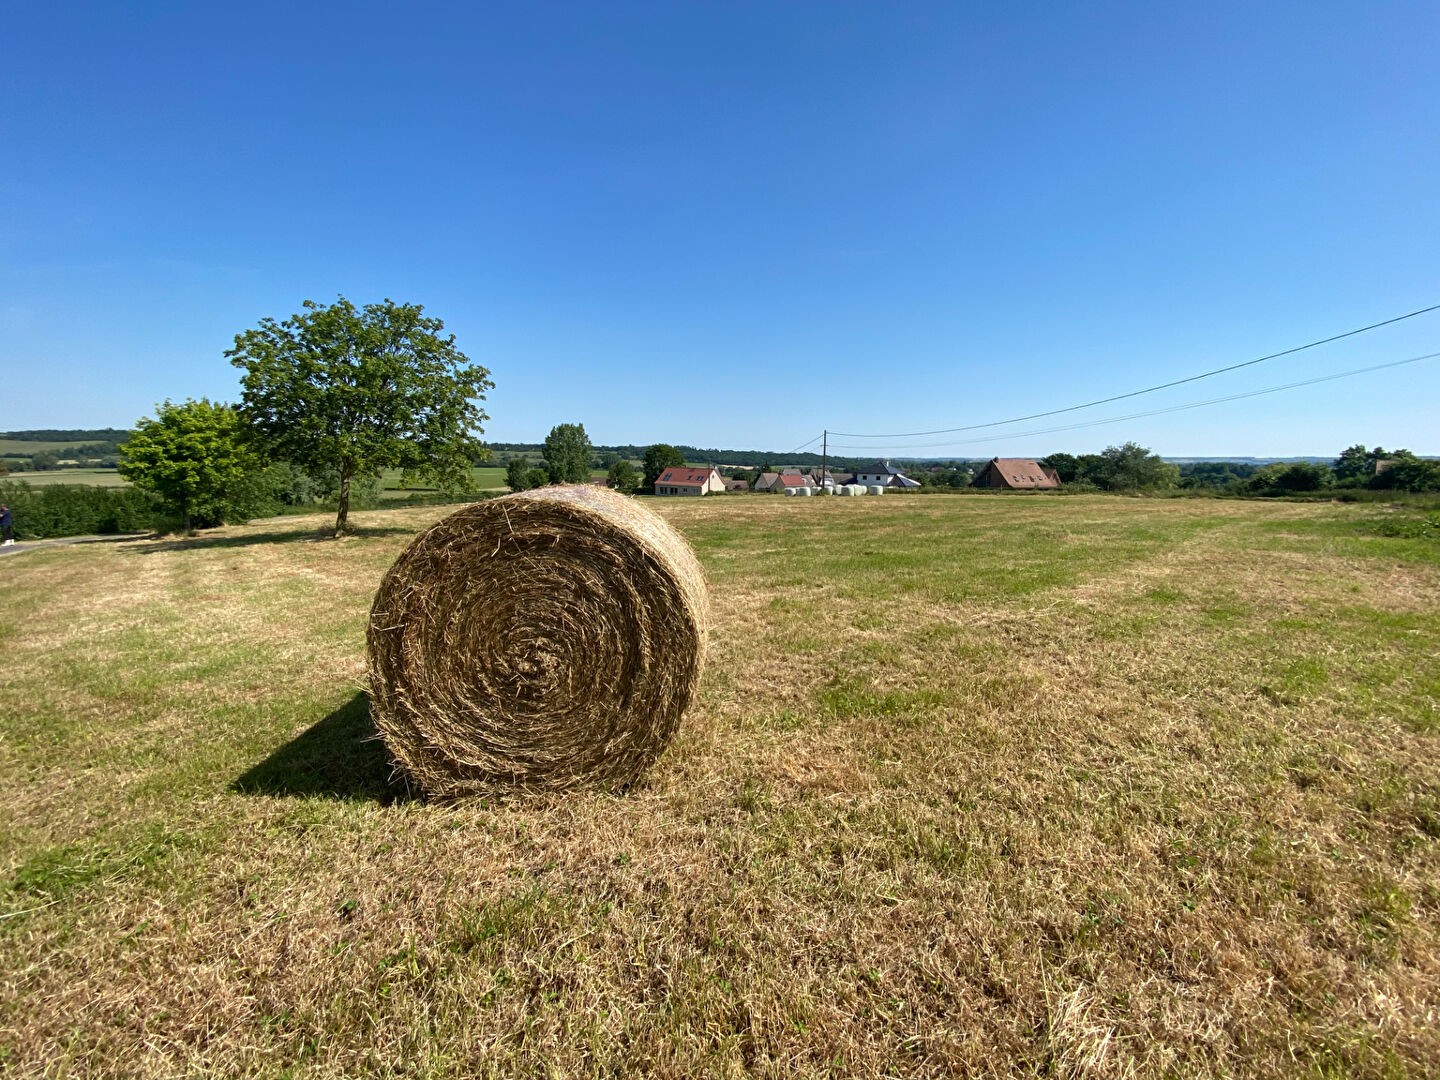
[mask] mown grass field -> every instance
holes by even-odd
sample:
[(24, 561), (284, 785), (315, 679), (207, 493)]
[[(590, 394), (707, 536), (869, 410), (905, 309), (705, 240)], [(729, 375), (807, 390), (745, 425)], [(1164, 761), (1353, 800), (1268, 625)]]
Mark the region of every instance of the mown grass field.
[(16, 455), (28, 457), (33, 454), (45, 451), (51, 451), (63, 456), (66, 451), (94, 442), (94, 440), (30, 441), (0, 438), (0, 455)]
[[(423, 485), (408, 487), (402, 485), (400, 469), (387, 469), (381, 474), (382, 498), (402, 498), (414, 494), (435, 492), (435, 488)], [(479, 466), (471, 469), (471, 477), (478, 491), (487, 491), (507, 490), (505, 483), (505, 469), (488, 466)]]
[(13, 481), (22, 481), (34, 487), (49, 485), (66, 484), (105, 487), (126, 487), (129, 483), (114, 469), (94, 469), (73, 468), (42, 471), (31, 471), (12, 473), (6, 478)]
[(392, 784), (362, 697), (366, 611), (379, 577), (411, 535), (443, 509), (359, 513), (360, 536), (320, 542), (325, 517), (259, 523), (186, 541), (142, 541), (29, 552), (0, 561), (0, 1071), (51, 1076), (903, 1075), (1433, 1077), (1440, 1048), (1440, 544), (1378, 535), (1384, 508), (1189, 500), (936, 498), (651, 500), (695, 544), (714, 589), (713, 647), (700, 698), (674, 744), (638, 790), (486, 804), (426, 805)]

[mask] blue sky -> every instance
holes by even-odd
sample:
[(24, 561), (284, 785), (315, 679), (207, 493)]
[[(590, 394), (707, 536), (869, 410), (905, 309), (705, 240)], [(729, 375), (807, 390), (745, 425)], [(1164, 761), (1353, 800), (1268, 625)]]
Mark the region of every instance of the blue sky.
[[(555, 422), (583, 421), (594, 441), (790, 449), (824, 429), (888, 433), (976, 424), (1129, 391), (1440, 303), (1440, 8), (1432, 3), (1307, 3), (1078, 4), (614, 3), (491, 5), (68, 4), (9, 8), (0, 53), (0, 428), (129, 425), (164, 398), (237, 399), (237, 373), (221, 356), (236, 332), (312, 298), (422, 302), (494, 376), (487, 438), (538, 441)], [(1331, 453), (1357, 440), (1440, 454), (1440, 359), (1246, 401), (1070, 432), (928, 447), (924, 454), (970, 456), (1092, 450), (1131, 438), (1169, 455)], [(1250, 390), (1440, 350), (1440, 311), (1354, 339), (1067, 419), (1097, 419)], [(903, 456), (907, 440), (842, 440)]]

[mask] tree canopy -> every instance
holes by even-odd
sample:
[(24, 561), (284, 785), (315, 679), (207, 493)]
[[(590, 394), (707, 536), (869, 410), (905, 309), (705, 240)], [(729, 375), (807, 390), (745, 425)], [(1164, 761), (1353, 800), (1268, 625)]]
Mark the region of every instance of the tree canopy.
[(1407, 450), (1393, 451), (1383, 462), (1382, 466), (1369, 483), (1375, 489), (1419, 492), (1440, 490), (1440, 463), (1420, 458)]
[(346, 527), (352, 479), (398, 467), (407, 480), (423, 477), (445, 490), (469, 490), (471, 464), (488, 456), (477, 438), (487, 417), (477, 404), (492, 385), (487, 368), (473, 363), (456, 347), (453, 335), (443, 336), (443, 321), (424, 316), (422, 306), (384, 301), (358, 309), (343, 296), (329, 306), (306, 300), (303, 311), (281, 322), (267, 317), (257, 327), (238, 334), (226, 356), (243, 371), (241, 411), (276, 455), (316, 474), (332, 469), (338, 478), (339, 505), (334, 535), (340, 536)]
[(642, 477), (640, 472), (629, 460), (619, 459), (610, 465), (607, 475), (607, 483), (614, 489), (625, 494), (632, 494), (639, 487)]
[(643, 462), (643, 487), (652, 491), (661, 473), (668, 467), (684, 465), (685, 457), (677, 448), (668, 444), (654, 444), (645, 451)]
[(1079, 471), (1082, 478), (1089, 479), (1106, 490), (1131, 491), (1174, 487), (1179, 483), (1180, 471), (1176, 464), (1166, 462), (1148, 449), (1132, 442), (1108, 447), (1098, 455), (1093, 463), (1088, 461), (1089, 455), (1081, 456)]
[(185, 530), (216, 525), (235, 518), (239, 495), (248, 493), (265, 464), (245, 440), (241, 419), (232, 407), (203, 399), (176, 404), (167, 401), (157, 406), (155, 419), (142, 418), (120, 450), (119, 473), (136, 486), (159, 496), (166, 509), (179, 517)]
[(551, 483), (568, 484), (582, 483), (589, 479), (592, 454), (591, 444), (582, 424), (563, 423), (552, 428), (544, 443), (545, 468)]
[(527, 475), (529, 468), (527, 461), (522, 455), (513, 458), (507, 463), (506, 474), (506, 484), (512, 492), (527, 490), (530, 486)]

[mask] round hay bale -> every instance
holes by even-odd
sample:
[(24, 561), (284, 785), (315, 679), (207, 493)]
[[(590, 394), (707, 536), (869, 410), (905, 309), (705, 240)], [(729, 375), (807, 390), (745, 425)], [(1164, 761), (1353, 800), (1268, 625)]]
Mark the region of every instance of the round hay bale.
[(702, 570), (687, 543), (669, 525), (634, 499), (594, 486), (549, 487), (473, 504), (437, 522), (413, 541), (386, 574), (375, 597), (367, 635), (373, 716), (395, 762), (430, 797), (450, 797), (515, 789), (557, 790), (586, 784), (621, 789), (639, 778), (666, 747), (693, 696), (704, 664), (709, 604)]

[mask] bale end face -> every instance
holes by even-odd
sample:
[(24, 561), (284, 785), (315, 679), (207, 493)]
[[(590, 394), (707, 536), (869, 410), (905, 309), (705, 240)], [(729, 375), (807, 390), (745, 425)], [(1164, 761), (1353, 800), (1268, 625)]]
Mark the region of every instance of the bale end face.
[(584, 785), (623, 789), (644, 774), (667, 745), (693, 696), (704, 664), (709, 604), (702, 571), (687, 543), (668, 524), (634, 500), (599, 487), (551, 487), (470, 505), (443, 519), (415, 539), (385, 575), (372, 607), (368, 636), (372, 713), (396, 763), (430, 797), (452, 797), (520, 789), (555, 790)]

